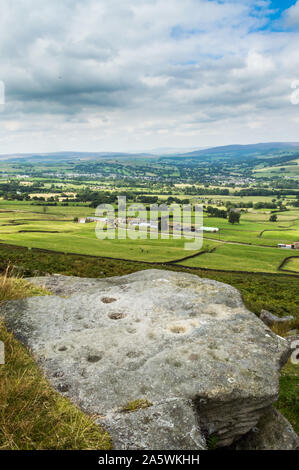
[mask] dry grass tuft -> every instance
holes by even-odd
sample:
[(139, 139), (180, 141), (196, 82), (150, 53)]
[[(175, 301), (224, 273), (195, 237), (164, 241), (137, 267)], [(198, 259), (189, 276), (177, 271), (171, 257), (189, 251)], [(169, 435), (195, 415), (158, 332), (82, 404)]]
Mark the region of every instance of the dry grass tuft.
[(13, 269), (9, 264), (4, 273), (0, 277), (0, 303), (4, 301), (18, 299), (31, 296), (44, 295), (50, 295), (51, 293), (40, 287), (36, 287), (25, 280), (21, 278), (14, 277), (10, 277), (10, 274)]
[(282, 337), (286, 337), (291, 330), (298, 330), (299, 328), (299, 319), (297, 318), (289, 322), (281, 323), (275, 323), (271, 328), (272, 331), (276, 334)]
[[(93, 420), (82, 412), (67, 399), (61, 396), (53, 390), (25, 347), (14, 338), (13, 334), (7, 331), (4, 322), (0, 318), (0, 340), (4, 342), (5, 348), (5, 364), (0, 366), (0, 450), (12, 450), (75, 449), (111, 449), (111, 444), (109, 435), (95, 424)], [(22, 298), (34, 295), (44, 295), (49, 294), (45, 289), (33, 286), (24, 280), (9, 277), (9, 267), (0, 278), (0, 302)]]
[(133, 412), (138, 410), (147, 408), (152, 406), (153, 404), (147, 400), (145, 399), (138, 399), (134, 401), (132, 401), (130, 402), (125, 405), (122, 410), (124, 412)]

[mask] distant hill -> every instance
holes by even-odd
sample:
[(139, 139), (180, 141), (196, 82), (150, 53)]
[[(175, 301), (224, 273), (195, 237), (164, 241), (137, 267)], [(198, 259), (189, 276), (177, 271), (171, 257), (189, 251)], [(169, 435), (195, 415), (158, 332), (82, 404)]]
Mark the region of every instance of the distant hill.
[(5, 161), (5, 160), (16, 161), (39, 162), (43, 161), (44, 162), (58, 162), (80, 160), (95, 160), (108, 159), (131, 158), (135, 157), (138, 158), (145, 157), (149, 157), (153, 156), (149, 154), (136, 154), (116, 152), (76, 152), (71, 151), (67, 152), (39, 153), (26, 153), (4, 154), (0, 155), (0, 160)]
[(225, 157), (225, 158), (240, 159), (244, 158), (271, 155), (276, 156), (285, 153), (299, 151), (299, 142), (273, 142), (271, 143), (264, 143), (245, 145), (231, 145), (208, 148), (204, 149), (200, 148), (190, 152), (183, 152), (176, 149), (171, 153), (169, 148), (161, 149), (161, 154), (154, 149), (153, 153), (147, 152), (134, 153), (124, 152), (74, 152), (76, 151), (45, 153), (28, 153), (4, 154), (0, 155), (0, 160), (36, 162), (57, 162), (81, 160), (97, 160), (108, 159), (112, 160), (125, 159), (148, 158), (163, 158), (172, 159), (176, 158), (180, 159), (185, 158), (217, 159)]
[(264, 143), (244, 145), (232, 145), (216, 147), (200, 150), (198, 150), (179, 155), (181, 156), (190, 157), (203, 157), (207, 156), (230, 157), (241, 157), (244, 155), (248, 156), (252, 155), (253, 156), (269, 154), (273, 153), (276, 154), (280, 152), (286, 152), (290, 151), (292, 152), (298, 150), (299, 152), (299, 142), (291, 143), (288, 142), (284, 143), (278, 142), (273, 143)]

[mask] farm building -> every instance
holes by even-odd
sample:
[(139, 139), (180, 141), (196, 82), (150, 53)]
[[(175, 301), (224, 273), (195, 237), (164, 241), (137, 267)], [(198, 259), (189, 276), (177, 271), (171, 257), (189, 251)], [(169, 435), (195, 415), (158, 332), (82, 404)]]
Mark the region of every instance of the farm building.
[(83, 217), (78, 219), (78, 223), (84, 223), (101, 222), (107, 222), (108, 220), (107, 218), (93, 217)]
[(219, 231), (219, 228), (211, 227), (202, 226), (201, 228), (200, 226), (200, 230), (204, 231), (205, 232), (210, 232), (214, 233)]
[(108, 218), (98, 217), (88, 217), (88, 222), (102, 222), (104, 223), (108, 222), (109, 219)]
[(158, 225), (150, 222), (140, 221), (141, 222), (135, 221), (133, 221), (129, 224), (135, 227), (148, 228), (158, 228)]
[(291, 244), (284, 244), (282, 243), (278, 244), (278, 248), (291, 249), (299, 249), (299, 242), (295, 242)]
[(80, 218), (78, 219), (78, 223), (84, 224), (82, 223), (87, 223), (91, 222), (91, 220), (85, 217), (84, 218)]

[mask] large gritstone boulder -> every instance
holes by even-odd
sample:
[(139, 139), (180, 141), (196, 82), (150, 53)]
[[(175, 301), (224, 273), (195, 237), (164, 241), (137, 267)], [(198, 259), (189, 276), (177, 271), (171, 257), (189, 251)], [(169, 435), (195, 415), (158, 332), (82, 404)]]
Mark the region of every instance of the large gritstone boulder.
[(234, 448), (238, 450), (295, 450), (299, 449), (299, 438), (286, 418), (277, 410), (273, 406), (262, 417), (255, 428), (237, 442)]
[(157, 270), (147, 270), (125, 276), (106, 279), (84, 279), (61, 276), (50, 276), (30, 280), (51, 290), (55, 295), (8, 302), (2, 308), (1, 312), (9, 328), (30, 348), (56, 389), (68, 396), (107, 428), (116, 449), (205, 449), (210, 437), (217, 446), (228, 446), (254, 428), (278, 396), (280, 370), (289, 356), (289, 343), (272, 332), (269, 328), (244, 306), (240, 293), (231, 286), (185, 273)]

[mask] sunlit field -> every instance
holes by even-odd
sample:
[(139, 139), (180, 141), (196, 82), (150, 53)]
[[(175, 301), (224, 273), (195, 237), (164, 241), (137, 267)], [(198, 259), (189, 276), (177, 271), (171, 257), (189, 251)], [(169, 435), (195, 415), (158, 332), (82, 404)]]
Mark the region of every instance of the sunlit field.
[(292, 210), (285, 212), (277, 213), (278, 218), (277, 222), (269, 222), (269, 212), (253, 211), (242, 214), (240, 223), (232, 225), (226, 219), (204, 216), (204, 225), (219, 228), (219, 232), (213, 233), (204, 233), (204, 241), (202, 249), (195, 247), (193, 251), (185, 251), (184, 246), (185, 242), (190, 240), (174, 238), (153, 240), (149, 239), (134, 240), (130, 238), (123, 240), (114, 239), (100, 240), (96, 237), (95, 231), (96, 223), (81, 224), (73, 221), (75, 217), (95, 216), (95, 210), (86, 205), (50, 206), (43, 206), (33, 205), (28, 202), (16, 202), (0, 200), (0, 242), (27, 247), (45, 249), (67, 253), (74, 253), (123, 259), (151, 262), (173, 262), (200, 252), (200, 255), (182, 262), (185, 266), (216, 269), (264, 272), (277, 272), (278, 268), (284, 259), (291, 254), (299, 257), (299, 250), (286, 250), (277, 248), (277, 243), (290, 243), (299, 240), (299, 210)]

